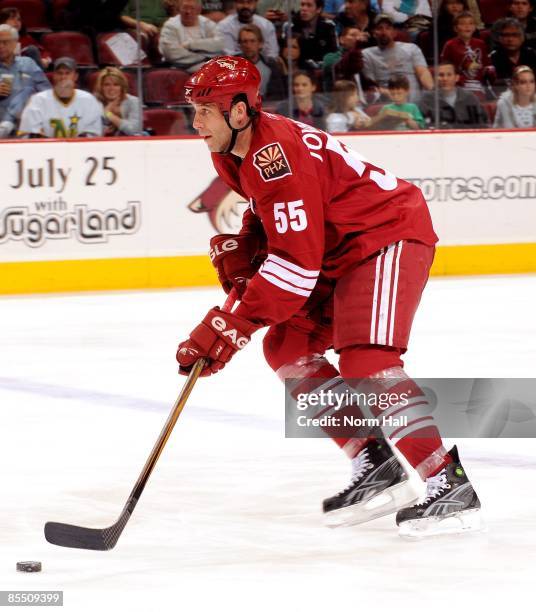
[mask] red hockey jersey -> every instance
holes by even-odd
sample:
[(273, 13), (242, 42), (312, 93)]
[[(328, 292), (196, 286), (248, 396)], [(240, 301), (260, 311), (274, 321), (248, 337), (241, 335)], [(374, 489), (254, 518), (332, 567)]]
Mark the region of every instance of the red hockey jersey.
[(254, 129), (251, 145), (243, 161), (232, 155), (211, 154), (217, 172), (230, 187), (251, 203), (244, 216), (241, 233), (264, 232), (267, 242), (267, 258), (250, 282), (235, 313), (256, 323), (269, 325), (286, 320), (301, 308), (312, 292), (320, 274), (336, 279), (358, 263), (388, 244), (407, 238), (433, 246), (437, 241), (426, 202), (417, 187), (370, 163), (362, 156), (325, 132), (278, 115), (261, 113)]

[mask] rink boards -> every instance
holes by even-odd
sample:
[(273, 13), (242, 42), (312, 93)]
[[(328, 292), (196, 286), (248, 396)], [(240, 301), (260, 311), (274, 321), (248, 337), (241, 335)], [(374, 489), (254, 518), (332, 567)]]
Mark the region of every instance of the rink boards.
[[(237, 232), (246, 203), (217, 179), (204, 143), (196, 138), (156, 138), (150, 139), (4, 142), (0, 147), (2, 173), (0, 209), (0, 293), (14, 293), (211, 285), (217, 281), (206, 253), (211, 234)], [(536, 131), (489, 131), (454, 133), (400, 133), (341, 136), (341, 140), (375, 164), (417, 184), (426, 196), (440, 241), (433, 270), (436, 275), (536, 272), (536, 171), (534, 161)]]

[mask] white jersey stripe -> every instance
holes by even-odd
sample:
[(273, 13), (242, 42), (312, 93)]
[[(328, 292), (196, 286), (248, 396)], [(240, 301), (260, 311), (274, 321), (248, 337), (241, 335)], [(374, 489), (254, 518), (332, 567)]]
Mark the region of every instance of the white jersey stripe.
[(306, 278), (295, 273), (280, 265), (268, 259), (262, 266), (261, 270), (266, 273), (270, 273), (278, 277), (283, 280), (288, 282), (297, 287), (308, 289), (314, 289), (316, 283), (317, 277), (311, 278)]
[(307, 290), (296, 287), (281, 279), (275, 276), (268, 272), (266, 272), (260, 268), (259, 273), (264, 279), (286, 291), (297, 294), (302, 296), (307, 297), (311, 294), (311, 290)]
[(387, 330), (389, 310), (390, 300), (390, 295), (393, 261), (396, 244), (391, 244), (387, 249), (384, 259), (383, 272), (383, 277), (380, 300), (379, 307), (377, 338), (377, 343), (383, 345), (387, 344)]
[(395, 323), (397, 293), (399, 273), (399, 263), (403, 245), (403, 241), (398, 241), (398, 252), (396, 257), (395, 266), (395, 275), (394, 280), (393, 291), (391, 297), (391, 306), (390, 327), (388, 344), (392, 346), (393, 342)]
[(308, 270), (301, 267), (278, 256), (273, 254), (269, 253), (266, 258), (266, 262), (270, 261), (280, 265), (291, 271), (308, 278), (317, 278), (321, 270)]
[(384, 249), (382, 248), (379, 255), (376, 260), (375, 284), (374, 285), (373, 298), (371, 319), (370, 338), (370, 344), (376, 344), (376, 319), (377, 309), (378, 295), (379, 279), (381, 270), (381, 266), (384, 253)]

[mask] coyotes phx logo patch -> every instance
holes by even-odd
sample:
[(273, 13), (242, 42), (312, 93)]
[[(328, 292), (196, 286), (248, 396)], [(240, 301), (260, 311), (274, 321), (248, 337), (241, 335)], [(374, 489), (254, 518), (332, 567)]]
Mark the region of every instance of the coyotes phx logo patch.
[(272, 143), (257, 151), (253, 156), (253, 164), (258, 169), (261, 176), (264, 181), (270, 181), (282, 178), (283, 177), (292, 174), (290, 167), (282, 148), (279, 143)]

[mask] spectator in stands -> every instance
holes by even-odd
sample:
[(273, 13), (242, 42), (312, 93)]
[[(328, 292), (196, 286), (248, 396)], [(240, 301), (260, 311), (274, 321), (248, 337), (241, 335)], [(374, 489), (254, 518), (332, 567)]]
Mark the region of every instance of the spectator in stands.
[(136, 28), (136, 3), (139, 2), (140, 12), (140, 23), (151, 25), (158, 31), (168, 17), (168, 13), (173, 5), (161, 0), (129, 0), (121, 16), (129, 18), (132, 25), (124, 24), (128, 27)]
[(532, 48), (536, 48), (536, 16), (534, 13), (534, 0), (510, 0), (509, 5), (509, 16), (510, 16), (518, 20), (524, 27), (525, 39), (525, 44)]
[[(60, 12), (58, 20), (60, 28), (66, 30), (79, 30), (90, 36), (93, 42), (95, 55), (97, 55), (96, 36), (100, 33), (127, 29), (136, 29), (137, 25), (136, 20), (123, 12), (130, 0), (71, 0), (66, 8)], [(158, 29), (154, 24), (139, 20), (140, 32), (149, 40), (149, 46), (153, 45), (158, 33)]]
[(535, 75), (533, 70), (527, 66), (518, 66), (513, 73), (511, 89), (503, 93), (497, 104), (497, 108), (494, 123), (494, 128), (531, 128), (536, 127), (536, 94)]
[(509, 85), (515, 68), (521, 65), (528, 65), (533, 71), (536, 70), (536, 51), (524, 44), (524, 32), (523, 27), (516, 19), (510, 18), (505, 18), (498, 21), (494, 26), (494, 31), (498, 36), (498, 42), (496, 48), (490, 53), (490, 58), (496, 72), (496, 78), (495, 87), (504, 89)]
[(328, 53), (324, 56), (322, 66), (324, 83), (325, 89), (330, 89), (335, 79), (333, 78), (334, 70), (334, 66), (342, 59), (343, 54), (353, 49), (359, 43), (363, 41), (367, 38), (359, 28), (352, 26), (344, 28), (338, 39), (339, 45), (337, 51)]
[[(276, 29), (281, 27), (283, 23), (288, 20), (287, 7), (287, 0), (259, 0), (257, 6), (257, 13), (272, 22), (276, 27)], [(292, 13), (299, 11), (300, 4), (300, 0), (291, 0), (290, 5)]]
[(325, 19), (321, 16), (324, 4), (324, 0), (301, 0), (299, 14), (294, 17), (293, 24), (294, 24), (293, 31), (300, 35), (301, 58), (307, 63), (310, 68), (318, 68), (326, 54), (337, 50), (337, 40), (335, 26), (332, 22)]
[(0, 10), (0, 24), (7, 24), (12, 26), (18, 31), (19, 39), (16, 49), (16, 54), (31, 58), (43, 71), (49, 66), (52, 60), (51, 56), (43, 46), (39, 44), (37, 40), (27, 33), (25, 28), (23, 27), (20, 13), (17, 8), (11, 8), (7, 7)]
[(238, 35), (241, 28), (252, 23), (258, 26), (263, 34), (264, 44), (263, 50), (266, 57), (276, 58), (279, 54), (279, 47), (277, 41), (275, 27), (270, 21), (259, 15), (255, 14), (257, 4), (257, 0), (236, 0), (236, 13), (226, 17), (217, 24), (217, 32), (219, 37), (223, 38), (224, 44), (223, 50), (226, 55), (238, 55), (241, 51), (238, 42)]
[(396, 75), (388, 81), (388, 89), (391, 102), (383, 106), (379, 113), (372, 118), (370, 128), (397, 130), (417, 130), (425, 127), (425, 121), (419, 108), (416, 104), (408, 102), (410, 86), (407, 77), (403, 75)]
[(301, 59), (301, 51), (299, 42), (300, 36), (294, 35), (289, 39), (283, 39), (280, 44), (280, 54), (276, 60), (278, 64), (279, 68), (283, 75), (288, 75), (289, 69), (288, 63), (289, 51), (290, 46), (290, 62), (294, 71), (297, 69), (304, 69), (305, 66)]
[(99, 72), (95, 85), (94, 95), (103, 106), (103, 118), (104, 136), (129, 135), (138, 135), (142, 133), (142, 122), (139, 99), (128, 93), (128, 80), (122, 71), (116, 67), (107, 67)]
[(51, 85), (44, 73), (30, 57), (16, 56), (16, 49), (18, 41), (18, 31), (8, 24), (1, 24), (0, 29), (0, 138), (6, 138), (12, 133), (17, 123), (23, 108), (30, 96), (35, 93), (50, 89)]
[(392, 20), (388, 15), (381, 14), (376, 17), (373, 33), (377, 45), (363, 50), (363, 72), (366, 77), (378, 84), (381, 94), (388, 98), (388, 80), (396, 74), (403, 74), (408, 78), (410, 85), (410, 101), (417, 102), (421, 97), (421, 87), (427, 91), (433, 88), (433, 79), (422, 52), (416, 44), (395, 41), (395, 28)]
[(276, 60), (272, 58), (266, 58), (262, 55), (263, 41), (262, 33), (258, 27), (252, 24), (241, 27), (239, 34), (239, 44), (242, 52), (241, 56), (246, 58), (256, 66), (260, 73), (261, 77), (260, 93), (264, 100), (283, 100), (286, 95), (285, 79)]
[[(464, 12), (469, 12), (469, 6), (467, 0), (442, 0), (439, 6), (438, 17), (438, 47), (440, 51), (443, 48), (446, 42), (456, 36), (453, 22), (454, 18)], [(433, 42), (430, 36), (430, 49), (426, 50), (427, 55), (433, 56)]]
[(374, 44), (372, 32), (374, 21), (378, 13), (371, 5), (370, 0), (346, 0), (342, 10), (335, 16), (335, 21), (337, 32), (341, 34), (343, 27), (357, 27), (366, 36), (366, 40), (363, 40), (361, 46), (365, 47)]
[[(440, 62), (437, 68), (436, 77), (439, 93), (439, 127), (451, 129), (474, 128), (486, 128), (488, 123), (487, 115), (476, 96), (471, 92), (457, 87), (459, 76), (454, 65), (449, 62)], [(432, 128), (436, 126), (435, 103), (435, 92), (424, 92), (419, 106), (428, 126)]]
[[(316, 85), (311, 75), (305, 71), (296, 71), (293, 76), (293, 106), (291, 118), (320, 129), (325, 129), (325, 111), (324, 107), (315, 97)], [(276, 113), (288, 116), (288, 103), (285, 101), (278, 105)]]
[(91, 93), (75, 88), (78, 77), (76, 62), (71, 57), (61, 57), (54, 62), (53, 73), (53, 89), (34, 94), (22, 112), (18, 135), (25, 137), (70, 138), (102, 135), (102, 117), (103, 109), (101, 104)]
[(223, 38), (217, 34), (216, 23), (200, 14), (202, 6), (200, 0), (178, 0), (178, 6), (179, 14), (167, 20), (162, 27), (159, 40), (159, 50), (165, 60), (191, 73), (197, 71), (207, 59), (223, 53)]
[[(363, 32), (354, 26), (348, 26), (343, 29), (339, 38), (339, 47), (337, 50), (330, 53), (326, 53), (322, 62), (322, 68), (324, 83), (333, 82), (328, 80), (332, 77), (334, 65), (339, 62), (344, 54), (354, 48), (356, 45), (364, 40)], [(332, 88), (328, 85), (328, 89)]]
[(339, 12), (344, 10), (345, 0), (326, 0), (323, 8), (322, 16), (326, 19), (334, 21), (336, 17)]
[(484, 70), (490, 63), (486, 45), (482, 40), (474, 37), (476, 26), (473, 15), (469, 12), (463, 12), (453, 19), (456, 37), (446, 42), (441, 53), (441, 60), (451, 62), (460, 76), (458, 85), (483, 97), (484, 93), (483, 84)]
[(397, 25), (409, 25), (411, 20), (415, 20), (418, 16), (427, 18), (425, 30), (430, 24), (432, 15), (429, 0), (383, 0), (382, 5), (382, 13), (389, 15)]
[(363, 129), (369, 126), (371, 122), (371, 118), (364, 112), (358, 93), (357, 87), (354, 82), (346, 80), (340, 80), (335, 82), (331, 98), (331, 111), (326, 118), (326, 128), (328, 132), (346, 132)]

